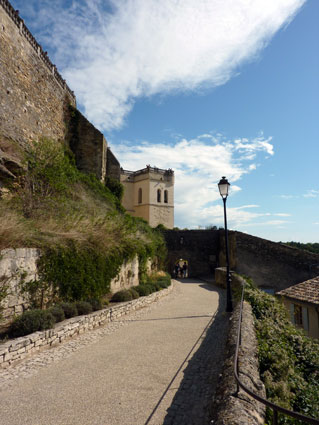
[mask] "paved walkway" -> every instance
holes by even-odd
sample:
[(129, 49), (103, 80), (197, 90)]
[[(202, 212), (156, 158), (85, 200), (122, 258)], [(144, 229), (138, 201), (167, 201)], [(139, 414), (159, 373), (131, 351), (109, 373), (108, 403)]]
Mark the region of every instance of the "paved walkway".
[(188, 279), (181, 282), (175, 281), (175, 286), (171, 294), (147, 308), (133, 313), (121, 320), (82, 335), (60, 346), (40, 353), (12, 368), (0, 372), (0, 425), (200, 425), (208, 425), (210, 416), (208, 407), (213, 394), (220, 371), (223, 346), (225, 341), (227, 317), (224, 313), (223, 293), (217, 288), (199, 281)]

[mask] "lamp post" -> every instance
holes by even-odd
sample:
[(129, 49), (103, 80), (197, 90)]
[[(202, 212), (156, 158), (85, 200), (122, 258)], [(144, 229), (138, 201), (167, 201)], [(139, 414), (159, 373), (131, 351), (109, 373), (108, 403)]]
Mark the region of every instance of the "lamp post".
[(226, 291), (227, 289), (226, 312), (232, 312), (233, 310), (232, 301), (230, 272), (229, 261), (228, 237), (227, 223), (226, 208), (226, 201), (228, 196), (228, 192), (230, 184), (226, 178), (222, 177), (218, 184), (220, 194), (223, 200), (224, 208), (224, 216), (225, 238), (226, 261), (226, 280), (227, 284)]

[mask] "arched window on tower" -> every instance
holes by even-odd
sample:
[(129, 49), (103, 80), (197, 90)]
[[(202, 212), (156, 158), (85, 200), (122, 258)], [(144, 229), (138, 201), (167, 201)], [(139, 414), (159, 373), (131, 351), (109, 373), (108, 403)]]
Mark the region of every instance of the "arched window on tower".
[(158, 189), (157, 192), (157, 202), (161, 202), (161, 189)]
[(138, 191), (138, 203), (141, 204), (142, 202), (142, 188), (139, 188)]
[(164, 193), (164, 203), (168, 203), (168, 190), (165, 190)]

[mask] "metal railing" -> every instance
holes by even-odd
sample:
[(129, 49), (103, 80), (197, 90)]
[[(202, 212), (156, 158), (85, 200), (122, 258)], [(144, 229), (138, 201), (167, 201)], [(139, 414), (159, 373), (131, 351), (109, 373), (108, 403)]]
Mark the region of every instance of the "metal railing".
[(289, 410), (277, 405), (262, 397), (255, 393), (251, 390), (244, 384), (240, 381), (238, 367), (238, 360), (239, 348), (241, 344), (241, 327), (242, 319), (243, 305), (245, 285), (243, 285), (242, 292), (238, 329), (236, 348), (234, 364), (234, 373), (237, 384), (237, 395), (240, 387), (247, 393), (256, 400), (272, 409), (273, 411), (273, 425), (278, 425), (278, 414), (279, 412), (291, 417), (302, 421), (310, 424), (319, 425), (319, 419), (310, 418), (299, 413)]

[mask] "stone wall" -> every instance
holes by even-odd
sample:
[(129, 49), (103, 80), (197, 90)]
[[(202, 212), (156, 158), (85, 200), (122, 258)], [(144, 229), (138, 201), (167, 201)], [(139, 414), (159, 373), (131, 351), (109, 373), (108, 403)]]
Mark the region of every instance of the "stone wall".
[(6, 249), (1, 251), (0, 256), (0, 285), (4, 285), (8, 286), (8, 294), (1, 304), (4, 309), (2, 313), (4, 320), (1, 324), (4, 328), (9, 324), (14, 316), (22, 313), (29, 305), (27, 296), (22, 294), (21, 295), (20, 286), (22, 276), (26, 282), (36, 279), (37, 275), (37, 261), (40, 255), (40, 250), (33, 248), (19, 248), (17, 249)]
[(66, 137), (71, 149), (75, 156), (77, 168), (81, 171), (88, 174), (94, 174), (99, 180), (103, 181), (105, 180), (107, 164), (107, 143), (102, 133), (91, 124), (76, 108), (70, 107), (68, 111), (68, 116), (67, 120), (68, 124), (68, 132)]
[(237, 265), (236, 272), (252, 277), (257, 286), (265, 288), (271, 288), (276, 292), (294, 284), (302, 282), (319, 275), (319, 254), (316, 254), (301, 250), (283, 244), (273, 242), (239, 232), (235, 232), (236, 236)]
[[(264, 405), (258, 402), (241, 389), (237, 392), (237, 386), (234, 374), (234, 362), (238, 328), (240, 303), (238, 303), (232, 314), (227, 343), (224, 364), (217, 391), (214, 398), (211, 412), (215, 412), (212, 424), (217, 425), (264, 425), (265, 409)], [(242, 341), (239, 353), (239, 376), (241, 381), (250, 389), (261, 397), (266, 398), (265, 389), (259, 375), (257, 351), (257, 341), (255, 333), (254, 322), (250, 304), (244, 302), (242, 328)]]
[(40, 46), (25, 25), (23, 21), (15, 11), (7, 0), (0, 0), (0, 53), (1, 57), (0, 78), (0, 136), (17, 141), (23, 146), (30, 141), (43, 136), (58, 140), (64, 139), (65, 133), (65, 106), (70, 103), (75, 106), (76, 102), (74, 95)]
[(133, 311), (146, 307), (152, 303), (169, 294), (173, 288), (173, 283), (171, 286), (158, 292), (152, 293), (151, 295), (110, 307), (89, 314), (68, 319), (55, 325), (53, 329), (43, 331), (39, 331), (29, 335), (11, 340), (7, 342), (0, 344), (0, 367), (6, 368), (17, 363), (32, 354), (59, 344), (66, 340), (74, 337), (87, 331), (108, 323), (116, 319)]
[(116, 157), (114, 155), (109, 147), (107, 149), (106, 174), (107, 176), (116, 180), (120, 181), (121, 169), (120, 164)]
[(131, 287), (139, 285), (139, 261), (137, 255), (132, 261), (126, 262), (122, 265), (120, 270), (116, 278), (112, 279), (110, 287), (110, 292), (114, 293), (123, 289), (127, 289)]
[(171, 273), (173, 273), (175, 262), (181, 258), (188, 261), (189, 267), (189, 277), (214, 276), (214, 269), (218, 266), (219, 246), (219, 230), (170, 230), (163, 233), (166, 240), (168, 251), (168, 259), (167, 270)]
[(99, 180), (104, 181), (106, 175), (120, 179), (120, 165), (116, 158), (107, 148), (107, 143), (102, 133), (91, 124), (76, 108), (76, 98), (42, 48), (33, 36), (17, 13), (7, 0), (0, 0), (0, 97), (0, 174), (14, 178), (14, 170), (21, 161), (19, 149), (26, 150), (33, 140), (38, 140), (44, 137), (57, 141), (68, 140), (71, 149), (75, 155), (77, 167), (85, 173), (93, 173)]
[[(26, 281), (36, 280), (37, 276), (37, 261), (40, 257), (40, 250), (33, 248), (20, 248), (16, 249), (5, 249), (0, 252), (0, 284), (8, 285), (8, 294), (1, 304), (3, 308), (2, 314), (4, 319), (1, 323), (0, 329), (5, 329), (11, 322), (15, 315), (23, 313), (29, 307), (29, 299), (27, 294), (21, 294), (21, 277)], [(126, 262), (122, 265), (118, 275), (111, 280), (110, 289), (113, 293), (123, 289), (139, 285), (139, 263), (137, 255), (133, 260)], [(147, 272), (150, 273), (156, 269), (156, 265), (151, 261), (147, 261)]]

